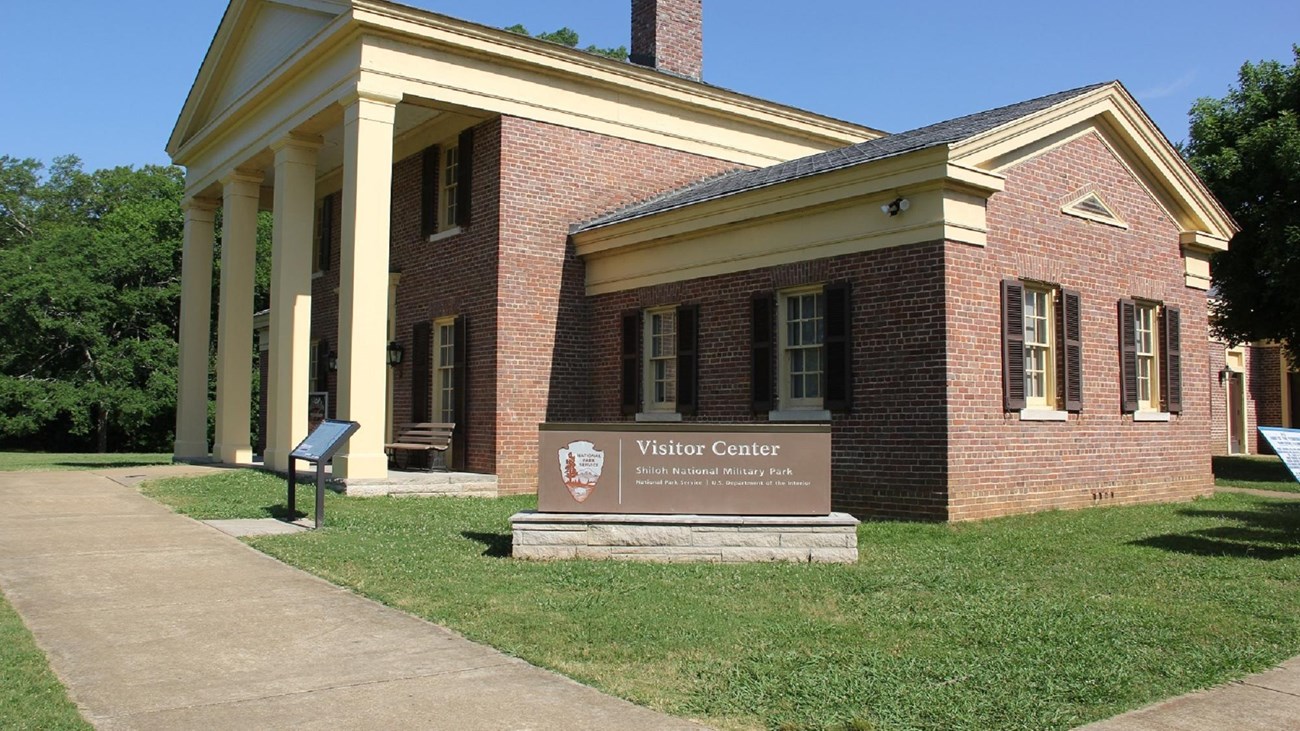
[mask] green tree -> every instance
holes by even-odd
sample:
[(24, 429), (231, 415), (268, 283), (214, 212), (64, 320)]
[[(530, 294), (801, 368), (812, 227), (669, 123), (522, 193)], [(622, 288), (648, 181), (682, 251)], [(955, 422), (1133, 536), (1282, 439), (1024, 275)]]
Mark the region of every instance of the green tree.
[(1232, 241), (1229, 250), (1213, 258), (1213, 280), (1218, 297), (1212, 312), (1212, 326), (1216, 334), (1230, 342), (1273, 340), (1284, 342), (1291, 362), (1300, 363), (1300, 238), (1300, 46), (1293, 46), (1293, 61), (1289, 66), (1272, 60), (1242, 65), (1237, 85), (1223, 99), (1201, 98), (1192, 106), (1190, 138), (1184, 151), (1190, 163), (1243, 229)]
[(86, 174), (75, 156), (56, 159), (43, 180), (39, 175), (43, 167), (35, 161), (0, 157), (0, 299), (0, 439), (7, 441), (53, 431), (82, 437), (82, 445), (106, 451), (112, 432), (122, 448), (165, 449), (174, 415), (179, 252), (183, 225), (179, 205), (183, 182), (181, 170), (172, 167), (114, 168)]
[[(507, 31), (559, 44), (571, 48), (578, 48), (580, 43), (579, 34), (571, 28), (563, 27), (555, 31), (532, 34), (521, 24), (516, 24), (505, 29)], [(614, 48), (603, 48), (593, 45), (589, 45), (581, 50), (617, 60), (627, 61), (629, 53), (625, 45)]]

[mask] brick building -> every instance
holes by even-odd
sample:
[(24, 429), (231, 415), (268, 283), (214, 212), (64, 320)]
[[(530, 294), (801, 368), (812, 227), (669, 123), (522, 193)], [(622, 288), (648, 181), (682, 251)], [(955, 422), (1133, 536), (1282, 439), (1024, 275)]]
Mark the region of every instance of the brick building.
[[(275, 218), (272, 306), (266, 317), (266, 461), (280, 467), (305, 430), (307, 392), (327, 391), (336, 416), (362, 422), (335, 469), (349, 479), (383, 475), (383, 441), (397, 423), (432, 420), (457, 422), (451, 460), (457, 469), (496, 475), (500, 493), (535, 491), (537, 424), (548, 421), (823, 422), (832, 424), (834, 507), (860, 514), (963, 519), (1057, 507), (1181, 498), (1210, 491), (1212, 359), (1205, 333), (1209, 254), (1226, 248), (1235, 226), (1119, 83), (1097, 84), (892, 135), (702, 84), (701, 0), (632, 0), (632, 62), (615, 61), (381, 0), (233, 0), (168, 144), (174, 160), (188, 168), (177, 458), (250, 459), (251, 256), (256, 211), (270, 208)], [(214, 210), (223, 207), (215, 446), (204, 434)]]
[(1207, 380), (1211, 397), (1211, 411), (1212, 453), (1216, 455), (1251, 454), (1273, 454), (1272, 448), (1256, 429), (1261, 426), (1300, 428), (1300, 370), (1289, 364), (1280, 345), (1272, 342), (1259, 342), (1229, 347), (1224, 343), (1211, 340), (1210, 348), (1215, 357)]

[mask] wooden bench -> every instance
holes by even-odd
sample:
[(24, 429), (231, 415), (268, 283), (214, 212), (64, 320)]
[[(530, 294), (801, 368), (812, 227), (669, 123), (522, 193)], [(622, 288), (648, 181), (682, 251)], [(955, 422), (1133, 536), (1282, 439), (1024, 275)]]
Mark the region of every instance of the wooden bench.
[[(445, 454), (451, 443), (452, 435), (455, 427), (455, 423), (416, 423), (402, 425), (395, 442), (386, 444), (385, 449), (393, 465), (397, 465), (396, 456), (398, 452), (426, 454), (426, 471), (432, 471), (436, 467), (443, 470), (447, 469)], [(405, 468), (409, 469), (411, 457), (407, 456)]]

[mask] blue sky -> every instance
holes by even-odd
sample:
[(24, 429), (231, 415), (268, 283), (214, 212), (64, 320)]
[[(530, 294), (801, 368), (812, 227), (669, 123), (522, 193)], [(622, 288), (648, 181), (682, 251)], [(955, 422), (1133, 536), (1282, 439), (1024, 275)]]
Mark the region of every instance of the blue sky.
[[(1191, 101), (1202, 96), (1223, 96), (1244, 60), (1291, 60), (1291, 43), (1300, 42), (1300, 2), (1285, 0), (1147, 2), (1100, 0), (1082, 3), (1028, 1), (885, 3), (862, 0), (802, 0), (796, 3), (761, 0), (705, 0), (705, 80), (716, 85), (893, 132), (1098, 81), (1121, 79), (1171, 140), (1184, 140)], [(58, 154), (77, 153), (89, 168), (168, 162), (163, 147), (226, 5), (225, 0), (0, 0), (6, 33), (0, 48), (0, 95), (7, 112), (0, 116), (0, 154), (49, 161)], [(535, 32), (568, 25), (581, 33), (583, 44), (627, 45), (630, 0), (410, 0), (409, 4), (495, 27), (522, 23)]]

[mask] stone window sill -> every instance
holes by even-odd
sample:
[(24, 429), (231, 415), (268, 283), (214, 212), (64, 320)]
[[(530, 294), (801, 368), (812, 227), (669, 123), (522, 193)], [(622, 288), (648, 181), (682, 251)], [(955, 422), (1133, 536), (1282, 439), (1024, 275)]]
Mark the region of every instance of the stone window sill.
[(432, 243), (447, 239), (459, 234), (462, 232), (462, 227), (456, 226), (431, 235), (426, 239), (427, 243)]
[(1133, 413), (1133, 422), (1167, 422), (1171, 421), (1169, 412), (1138, 411)]
[(682, 414), (675, 412), (640, 412), (635, 415), (635, 422), (678, 422), (682, 421)]
[(1047, 409), (1041, 408), (1027, 408), (1019, 411), (1020, 421), (1050, 421), (1063, 422), (1068, 421), (1068, 412), (1060, 410)]
[(793, 409), (789, 410), (776, 410), (768, 412), (768, 420), (774, 422), (803, 421), (819, 421), (830, 422), (832, 413), (828, 410), (802, 409)]

